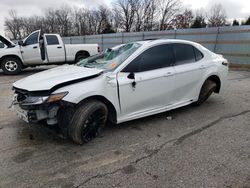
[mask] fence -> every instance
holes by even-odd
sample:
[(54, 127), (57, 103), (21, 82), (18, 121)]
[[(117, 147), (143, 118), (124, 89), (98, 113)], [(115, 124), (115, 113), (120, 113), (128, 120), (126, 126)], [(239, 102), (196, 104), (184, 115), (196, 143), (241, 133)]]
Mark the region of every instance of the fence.
[(174, 30), (160, 31), (141, 32), (123, 33), (107, 34), (97, 35), (66, 37), (62, 38), (66, 44), (94, 43), (98, 43), (101, 47), (103, 49), (109, 48), (116, 45), (129, 42), (155, 38), (181, 39), (183, 39), (197, 42), (201, 44), (212, 51), (216, 53), (224, 55), (231, 63), (240, 64), (246, 64), (250, 65), (250, 26), (231, 26), (226, 27), (211, 28), (189, 29)]

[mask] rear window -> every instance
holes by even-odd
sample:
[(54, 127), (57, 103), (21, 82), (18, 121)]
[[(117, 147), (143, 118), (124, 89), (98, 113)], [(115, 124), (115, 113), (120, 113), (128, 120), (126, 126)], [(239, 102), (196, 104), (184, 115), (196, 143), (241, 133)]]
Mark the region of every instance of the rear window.
[(59, 45), (59, 42), (57, 36), (53, 35), (48, 35), (46, 36), (47, 44), (48, 45)]
[(197, 61), (201, 60), (203, 58), (203, 54), (196, 48), (194, 47), (195, 56), (196, 60)]
[(187, 64), (187, 63), (191, 63), (196, 61), (194, 50), (194, 47), (192, 45), (184, 44), (174, 44), (174, 48), (175, 60), (176, 65)]

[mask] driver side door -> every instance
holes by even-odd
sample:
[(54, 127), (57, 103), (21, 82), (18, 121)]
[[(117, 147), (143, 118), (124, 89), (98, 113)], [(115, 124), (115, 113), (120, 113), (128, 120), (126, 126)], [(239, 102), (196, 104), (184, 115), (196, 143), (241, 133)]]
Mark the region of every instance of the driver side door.
[(122, 71), (118, 73), (118, 79), (120, 99), (121, 111), (122, 119), (130, 120), (147, 115), (153, 114), (165, 109), (167, 106), (171, 105), (174, 100), (174, 79), (175, 71), (173, 67), (174, 61), (174, 57), (171, 44), (164, 44), (152, 47), (143, 52), (136, 58), (125, 67)]
[(40, 34), (40, 30), (32, 33), (25, 39), (22, 46), (21, 47), (21, 53), (25, 63), (26, 64), (32, 65), (33, 64), (41, 64), (42, 62), (39, 45)]

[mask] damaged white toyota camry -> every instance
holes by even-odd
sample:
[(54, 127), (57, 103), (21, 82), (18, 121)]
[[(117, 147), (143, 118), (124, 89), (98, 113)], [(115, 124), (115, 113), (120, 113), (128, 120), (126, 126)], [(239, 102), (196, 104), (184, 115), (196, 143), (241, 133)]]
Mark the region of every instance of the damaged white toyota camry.
[(50, 125), (58, 125), (61, 129), (63, 134), (71, 139), (78, 144), (82, 144), (95, 138), (105, 125), (108, 120), (116, 124), (170, 110), (187, 105), (192, 104), (198, 105), (204, 102), (213, 92), (218, 93), (221, 91), (225, 83), (228, 71), (228, 64), (227, 60), (196, 43), (188, 41), (180, 40), (159, 39), (157, 40), (134, 42), (117, 46), (102, 53), (88, 58), (75, 65), (62, 66), (39, 73), (20, 80), (14, 83), (13, 87), (15, 94), (13, 105), (16, 110), (19, 117), (27, 122), (33, 123), (41, 121), (45, 121)]

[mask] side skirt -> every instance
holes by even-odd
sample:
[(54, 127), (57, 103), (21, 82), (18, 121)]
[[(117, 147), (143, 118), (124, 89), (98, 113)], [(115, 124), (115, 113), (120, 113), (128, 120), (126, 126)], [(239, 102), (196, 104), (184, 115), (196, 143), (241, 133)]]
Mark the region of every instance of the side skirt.
[(185, 106), (186, 106), (196, 101), (198, 99), (190, 99), (190, 100), (183, 102), (175, 104), (169, 106), (165, 106), (160, 108), (155, 109), (140, 113), (135, 114), (130, 116), (121, 117), (120, 119), (118, 116), (117, 120), (117, 124), (123, 123), (124, 122), (133, 120), (145, 117), (152, 115), (153, 115), (164, 112), (179, 108)]

